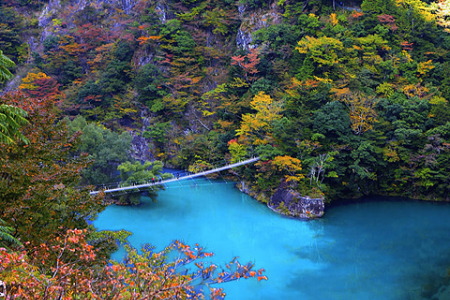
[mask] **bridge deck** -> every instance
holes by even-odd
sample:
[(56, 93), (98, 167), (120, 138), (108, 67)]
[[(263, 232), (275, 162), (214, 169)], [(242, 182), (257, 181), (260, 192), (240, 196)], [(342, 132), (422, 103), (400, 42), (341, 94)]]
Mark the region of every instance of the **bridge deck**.
[[(153, 182), (142, 184), (123, 187), (118, 187), (116, 188), (101, 190), (105, 193), (124, 192), (142, 188), (145, 188), (158, 185), (164, 185), (164, 184), (181, 180), (190, 179), (214, 173), (248, 164), (258, 161), (261, 158), (256, 157), (249, 159), (217, 168), (197, 173), (184, 176), (177, 178), (173, 178), (161, 181)], [(96, 195), (102, 191), (91, 191), (89, 195)]]

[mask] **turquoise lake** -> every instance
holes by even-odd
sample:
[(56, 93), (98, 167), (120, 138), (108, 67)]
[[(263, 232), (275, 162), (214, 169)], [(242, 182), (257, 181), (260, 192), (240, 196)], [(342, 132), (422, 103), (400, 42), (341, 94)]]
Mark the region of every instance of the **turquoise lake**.
[[(448, 279), (448, 269), (450, 265), (450, 203), (409, 202), (391, 198), (373, 198), (360, 202), (328, 208), (323, 219), (308, 221), (295, 220), (283, 217), (271, 211), (264, 205), (237, 190), (232, 183), (199, 179), (173, 183), (164, 191), (160, 191), (156, 203), (143, 196), (142, 205), (130, 207), (122, 206), (109, 206), (93, 224), (100, 230), (114, 230), (123, 229), (133, 232), (129, 240), (136, 248), (147, 242), (161, 250), (176, 238), (192, 246), (197, 243), (215, 254), (211, 261), (222, 266), (237, 256), (241, 263), (253, 262), (256, 269), (264, 268), (269, 280), (258, 282), (255, 278), (222, 284), (229, 300), (268, 300), (279, 299), (288, 300), (381, 299), (385, 300), (424, 299), (450, 299), (450, 294), (443, 292), (435, 295), (439, 283)], [(120, 260), (124, 253), (119, 251), (113, 258)]]

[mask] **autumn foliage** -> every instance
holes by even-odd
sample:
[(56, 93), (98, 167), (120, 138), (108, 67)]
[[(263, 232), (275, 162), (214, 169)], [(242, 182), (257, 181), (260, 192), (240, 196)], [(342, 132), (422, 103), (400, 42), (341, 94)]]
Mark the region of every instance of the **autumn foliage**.
[[(12, 145), (0, 145), (0, 218), (14, 229), (13, 235), (33, 249), (49, 239), (64, 235), (67, 229), (87, 229), (87, 221), (103, 208), (101, 199), (87, 197), (87, 190), (78, 188), (83, 169), (90, 161), (81, 149), (106, 148), (92, 138), (79, 142), (77, 129), (69, 136), (62, 118), (82, 115), (88, 124), (117, 133), (130, 132), (134, 140), (146, 145), (142, 160), (157, 159), (181, 169), (200, 170), (224, 158), (232, 162), (253, 156), (261, 157), (258, 163), (234, 169), (228, 174), (246, 183), (256, 194), (270, 197), (282, 182), (303, 195), (317, 194), (331, 201), (377, 194), (433, 200), (449, 200), (450, 152), (449, 5), (449, 1), (264, 1), (214, 1), (208, 0), (156, 1), (107, 1), (101, 5), (87, 1), (64, 1), (51, 15), (41, 12), (46, 1), (30, 0), (8, 0), (0, 5), (0, 51), (17, 63), (17, 73), (23, 75), (22, 82), (8, 82), (8, 91), (18, 85), (19, 93), (2, 95), (0, 103), (20, 107), (27, 111), (29, 124), (23, 127), (24, 138)], [(109, 163), (95, 163), (116, 167), (121, 161), (111, 152), (99, 152)], [(34, 16), (50, 17), (38, 27)], [(101, 139), (100, 130), (93, 130), (89, 136)], [(84, 175), (85, 182), (99, 177)]]
[(232, 56), (231, 59), (231, 64), (239, 66), (244, 72), (246, 80), (251, 81), (255, 80), (255, 75), (259, 72), (257, 68), (258, 63), (260, 62), (260, 58), (258, 57), (259, 51), (258, 49), (254, 48), (252, 50), (251, 48), (249, 53), (245, 55)]
[(0, 161), (2, 177), (0, 181), (0, 196), (2, 200), (0, 211), (0, 217), (14, 227), (15, 235), (23, 242), (28, 242), (35, 246), (55, 237), (73, 227), (83, 228), (87, 227), (87, 220), (101, 210), (103, 206), (100, 199), (90, 197), (85, 189), (78, 188), (82, 169), (89, 163), (85, 154), (75, 158), (69, 153), (77, 144), (77, 135), (69, 135), (65, 125), (58, 121), (58, 111), (53, 98), (39, 98), (29, 97), (23, 93), (5, 94), (0, 100), (1, 103), (13, 105), (21, 108), (27, 112), (29, 124), (22, 128), (22, 132), (28, 140), (28, 144), (20, 143), (7, 145), (3, 145), (0, 154)]
[(30, 97), (37, 98), (51, 98), (57, 101), (61, 99), (62, 95), (59, 89), (60, 85), (57, 80), (49, 76), (42, 72), (36, 72), (38, 73), (29, 72), (26, 77), (22, 79), (22, 83), (18, 88)]
[(4, 249), (0, 249), (0, 270), (1, 278), (6, 284), (6, 299), (204, 299), (204, 295), (208, 295), (212, 299), (223, 299), (225, 294), (221, 288), (215, 288), (215, 284), (252, 277), (262, 280), (267, 279), (262, 270), (253, 270), (253, 264), (242, 265), (235, 259), (226, 265), (226, 269), (218, 272), (218, 266), (202, 261), (213, 255), (203, 250), (198, 244), (193, 248), (178, 241), (174, 242), (159, 253), (150, 247), (144, 247), (140, 252), (128, 246), (128, 254), (123, 263), (111, 261), (108, 265), (97, 261), (95, 249), (86, 242), (86, 230), (68, 230), (63, 236), (57, 238), (48, 245), (42, 244), (34, 248), (31, 255), (24, 252), (9, 252)]

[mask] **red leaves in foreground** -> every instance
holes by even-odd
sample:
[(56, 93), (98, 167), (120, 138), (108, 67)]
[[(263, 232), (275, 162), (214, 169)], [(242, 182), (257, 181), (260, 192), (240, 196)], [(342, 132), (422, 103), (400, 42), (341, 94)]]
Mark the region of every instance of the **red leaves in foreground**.
[[(144, 247), (140, 253), (135, 248), (127, 247), (128, 254), (124, 263), (111, 262), (107, 266), (96, 261), (95, 249), (86, 242), (86, 230), (68, 230), (65, 236), (57, 239), (55, 245), (49, 246), (43, 244), (34, 251), (33, 258), (24, 252), (9, 252), (4, 249), (0, 249), (0, 279), (6, 283), (6, 299), (190, 299), (205, 299), (205, 295), (211, 299), (222, 299), (226, 296), (221, 288), (215, 288), (210, 285), (239, 279), (255, 277), (259, 280), (268, 280), (262, 274), (264, 270), (253, 271), (253, 264), (242, 265), (235, 259), (226, 265), (226, 269), (216, 275), (217, 266), (213, 264), (206, 264), (198, 260), (214, 255), (205, 251), (198, 245), (193, 248), (178, 241), (174, 242), (161, 252), (156, 252), (150, 247)], [(195, 261), (194, 266), (190, 263)]]

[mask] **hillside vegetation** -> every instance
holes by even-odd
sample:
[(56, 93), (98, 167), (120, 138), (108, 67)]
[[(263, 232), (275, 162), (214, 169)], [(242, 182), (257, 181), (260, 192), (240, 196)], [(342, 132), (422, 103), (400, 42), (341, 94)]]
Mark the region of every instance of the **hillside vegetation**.
[(6, 86), (6, 91), (16, 88), (33, 97), (56, 97), (62, 114), (72, 119), (80, 115), (104, 134), (117, 134), (117, 153), (91, 153), (103, 163), (85, 173), (87, 183), (102, 183), (113, 175), (118, 164), (126, 160), (123, 148), (131, 139), (127, 132), (131, 132), (134, 147), (144, 147), (146, 151), (135, 151), (133, 156), (143, 160), (158, 159), (173, 167), (197, 169), (225, 158), (231, 161), (258, 154), (262, 161), (240, 173), (241, 179), (251, 183), (254, 191), (270, 196), (283, 180), (304, 195), (324, 196), (329, 200), (373, 194), (402, 196), (421, 199), (449, 200), (450, 180), (450, 80), (448, 76), (450, 51), (448, 1), (393, 0), (329, 1), (188, 0), (176, 1), (67, 1), (8, 0), (0, 8), (0, 49), (17, 64), (18, 79)]
[[(449, 201), (450, 189), (450, 1), (391, 0), (337, 1), (181, 0), (140, 1), (136, 0), (4, 0), (0, 5), (0, 294), (6, 292), (7, 299), (205, 299), (224, 299), (225, 293), (216, 284), (243, 278), (267, 279), (263, 270), (254, 270), (251, 263), (241, 264), (235, 259), (223, 268), (198, 261), (212, 255), (197, 245), (193, 248), (176, 240), (160, 253), (147, 245), (140, 252), (127, 245), (128, 257), (125, 263), (107, 261), (109, 256), (129, 236), (128, 232), (97, 232), (90, 224), (107, 203), (101, 195), (89, 196), (92, 187), (120, 180), (128, 184), (168, 177), (163, 171), (163, 165), (196, 172), (211, 167), (218, 161), (234, 162), (253, 156), (262, 158), (256, 163), (234, 170), (233, 174), (258, 200), (266, 201), (279, 186), (307, 197), (323, 197), (329, 201), (372, 195), (393, 195), (426, 200)], [(139, 196), (118, 199), (127, 204), (138, 202)], [(147, 194), (154, 196), (157, 190), (150, 189)]]

